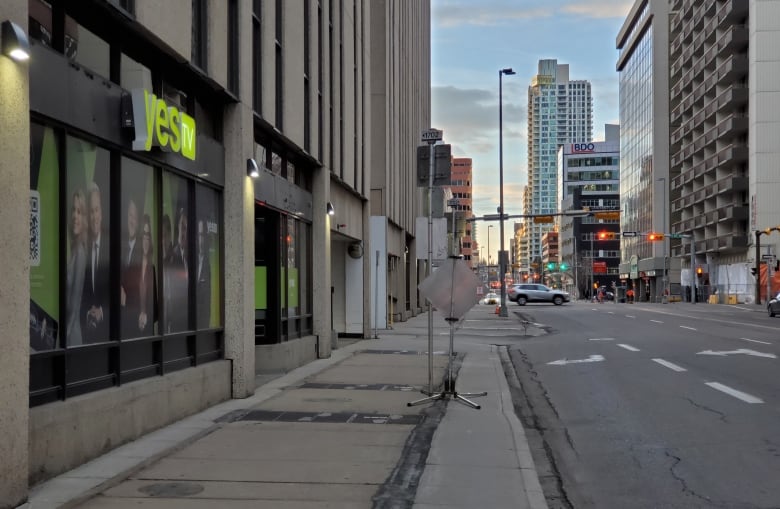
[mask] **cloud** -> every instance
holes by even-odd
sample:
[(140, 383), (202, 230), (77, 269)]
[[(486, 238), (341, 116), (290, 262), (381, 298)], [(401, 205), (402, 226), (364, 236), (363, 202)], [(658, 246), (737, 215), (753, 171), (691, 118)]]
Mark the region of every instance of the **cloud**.
[(510, 8), (498, 3), (480, 2), (479, 7), (475, 8), (474, 3), (462, 4), (450, 1), (436, 1), (433, 6), (433, 17), (437, 24), (446, 28), (451, 28), (465, 25), (484, 26), (502, 25), (514, 21), (552, 16), (554, 12), (548, 7), (516, 8)]
[[(471, 156), (497, 152), (498, 134), (498, 94), (484, 89), (465, 89), (452, 86), (434, 86), (432, 90), (432, 125), (444, 130), (444, 139), (453, 145), (453, 153)], [(525, 137), (526, 107), (504, 101), (503, 106), (503, 123), (505, 139), (509, 135)]]
[(577, 3), (573, 3), (563, 6), (561, 10), (568, 14), (590, 18), (597, 18), (601, 19), (610, 18), (625, 18), (634, 2), (622, 0), (602, 0), (600, 1), (588, 1)]
[[(634, 2), (625, 0), (581, 0), (577, 2), (547, 0), (544, 6), (532, 5), (525, 7), (517, 7), (517, 1), (497, 0), (480, 0), (477, 7), (474, 2), (465, 2), (461, 0), (434, 0), (432, 8), (433, 19), (437, 25), (443, 28), (452, 28), (464, 26), (476, 26), (481, 27), (507, 25), (521, 21), (538, 19), (564, 15), (589, 18), (625, 18)], [(536, 2), (525, 2), (530, 5)]]

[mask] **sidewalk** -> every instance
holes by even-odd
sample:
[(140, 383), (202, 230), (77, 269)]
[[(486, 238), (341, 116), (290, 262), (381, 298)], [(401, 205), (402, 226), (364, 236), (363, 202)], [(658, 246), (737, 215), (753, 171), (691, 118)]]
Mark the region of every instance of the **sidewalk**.
[[(87, 509), (150, 508), (420, 508), (522, 508), (543, 509), (547, 507), (521, 423), (514, 412), (502, 365), (505, 349), (477, 341), (480, 332), (519, 326), (517, 317), (499, 318), (490, 306), (476, 306), (467, 316), (466, 327), (455, 332), (456, 390), (466, 392), (488, 391), (488, 396), (470, 398), (483, 407), (478, 411), (449, 398), (408, 407), (408, 403), (426, 397), (419, 391), (428, 387), (428, 318), (426, 313), (378, 332), (378, 338), (360, 341), (334, 351), (331, 358), (318, 360), (259, 386), (252, 398), (228, 401), (137, 440), (34, 488), (24, 509), (83, 508)], [(434, 314), (433, 390), (441, 389), (447, 365), (450, 329), (440, 315)]]

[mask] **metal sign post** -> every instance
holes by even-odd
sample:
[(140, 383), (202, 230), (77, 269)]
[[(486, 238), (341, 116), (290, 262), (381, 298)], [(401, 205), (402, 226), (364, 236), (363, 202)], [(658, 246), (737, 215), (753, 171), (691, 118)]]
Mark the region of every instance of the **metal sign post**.
[[(428, 129), (421, 132), (421, 141), (429, 143), (429, 168), (428, 191), (428, 258), (426, 276), (430, 277), (432, 271), (433, 253), (433, 231), (432, 208), (432, 197), (434, 177), (435, 161), (435, 142), (443, 139), (443, 131), (435, 129)], [(425, 394), (429, 396), (433, 394), (433, 313), (431, 301), (428, 300), (427, 310), (428, 312), (428, 390)]]

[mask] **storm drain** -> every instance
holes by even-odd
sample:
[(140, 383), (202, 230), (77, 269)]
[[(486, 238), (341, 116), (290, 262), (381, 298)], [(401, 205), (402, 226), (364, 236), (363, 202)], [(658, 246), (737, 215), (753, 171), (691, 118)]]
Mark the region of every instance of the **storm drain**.
[(240, 417), (238, 421), (294, 422), (335, 423), (378, 424), (390, 424), (417, 425), (425, 418), (421, 415), (397, 415), (342, 412), (344, 413), (316, 412), (288, 411), (253, 410)]
[(405, 391), (407, 392), (416, 390), (415, 387), (405, 385), (389, 384), (357, 384), (335, 383), (324, 383), (308, 382), (298, 387), (300, 388), (317, 389), (330, 389), (353, 390), (391, 391)]

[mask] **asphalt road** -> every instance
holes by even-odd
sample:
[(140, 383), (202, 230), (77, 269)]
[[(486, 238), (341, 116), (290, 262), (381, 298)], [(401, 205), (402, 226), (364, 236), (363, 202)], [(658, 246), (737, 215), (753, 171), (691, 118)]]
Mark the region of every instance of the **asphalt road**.
[(547, 335), (516, 337), (509, 351), (520, 383), (516, 406), (527, 428), (533, 428), (542, 444), (534, 448), (538, 469), (549, 478), (543, 483), (551, 508), (780, 508), (780, 318), (770, 318), (757, 306), (722, 306), (702, 304), (595, 304), (579, 302), (557, 307), (549, 305), (512, 306), (508, 310), (547, 329)]

